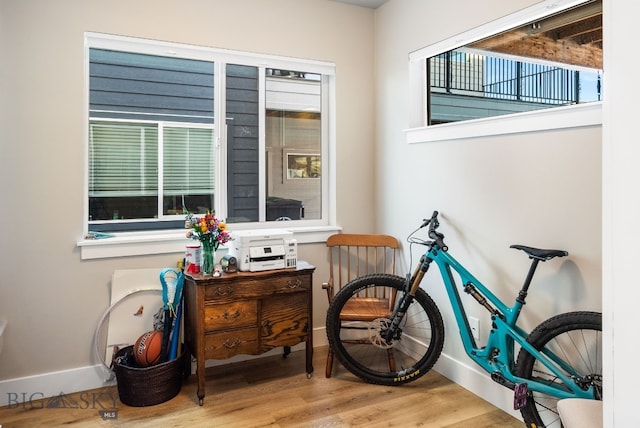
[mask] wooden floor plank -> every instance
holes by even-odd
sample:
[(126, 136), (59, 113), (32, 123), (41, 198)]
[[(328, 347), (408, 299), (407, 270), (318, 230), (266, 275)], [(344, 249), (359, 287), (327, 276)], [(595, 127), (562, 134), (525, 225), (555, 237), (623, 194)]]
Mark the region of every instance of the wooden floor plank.
[[(196, 380), (194, 375), (185, 380), (179, 395), (164, 403), (147, 407), (132, 407), (120, 403), (116, 386), (66, 395), (55, 400), (48, 399), (0, 408), (0, 424), (2, 428), (45, 427), (67, 426), (72, 427), (186, 427), (190, 428), (205, 427), (256, 428), (265, 427), (310, 428), (357, 427), (418, 427), (461, 428), (524, 427), (523, 423), (433, 371), (415, 382), (397, 387), (388, 387), (364, 383), (338, 365), (334, 368), (334, 376), (328, 379), (323, 376), (327, 349), (319, 348), (314, 351), (315, 375), (309, 380), (304, 370), (304, 352), (294, 352), (286, 358), (275, 356), (207, 369), (206, 394), (203, 407), (198, 405)], [(104, 419), (101, 412), (114, 411)], [(48, 403), (55, 403), (59, 408), (47, 407)]]

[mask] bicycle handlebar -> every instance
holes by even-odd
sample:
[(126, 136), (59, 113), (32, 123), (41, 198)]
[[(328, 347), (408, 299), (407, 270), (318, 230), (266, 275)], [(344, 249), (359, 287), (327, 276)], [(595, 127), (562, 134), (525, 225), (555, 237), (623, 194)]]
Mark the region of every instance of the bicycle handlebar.
[(425, 219), (421, 227), (422, 228), (429, 225), (429, 230), (428, 234), (429, 238), (434, 240), (432, 244), (434, 244), (444, 251), (448, 250), (447, 246), (444, 242), (444, 234), (436, 231), (439, 226), (438, 215), (438, 211), (434, 211), (430, 219)]

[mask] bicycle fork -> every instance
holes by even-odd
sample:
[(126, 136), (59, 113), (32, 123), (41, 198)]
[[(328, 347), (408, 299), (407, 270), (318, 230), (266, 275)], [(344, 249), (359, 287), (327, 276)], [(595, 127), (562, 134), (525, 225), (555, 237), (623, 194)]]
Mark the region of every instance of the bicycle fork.
[(390, 322), (386, 331), (382, 332), (381, 336), (389, 346), (393, 340), (399, 340), (402, 332), (400, 326), (415, 297), (415, 294), (424, 276), (428, 270), (432, 260), (423, 255), (414, 273), (411, 277), (407, 276), (404, 289), (405, 292), (396, 307), (391, 317)]

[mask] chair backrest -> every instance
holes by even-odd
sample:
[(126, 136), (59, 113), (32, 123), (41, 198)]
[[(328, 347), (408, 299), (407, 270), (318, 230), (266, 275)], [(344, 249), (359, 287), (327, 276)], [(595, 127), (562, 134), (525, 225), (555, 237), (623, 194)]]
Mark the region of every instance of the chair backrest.
[(399, 243), (395, 237), (387, 235), (375, 234), (334, 234), (328, 238), (326, 244), (329, 249), (329, 273), (330, 277), (328, 282), (322, 285), (327, 289), (329, 301), (346, 283), (362, 275), (373, 273), (396, 273), (396, 260)]

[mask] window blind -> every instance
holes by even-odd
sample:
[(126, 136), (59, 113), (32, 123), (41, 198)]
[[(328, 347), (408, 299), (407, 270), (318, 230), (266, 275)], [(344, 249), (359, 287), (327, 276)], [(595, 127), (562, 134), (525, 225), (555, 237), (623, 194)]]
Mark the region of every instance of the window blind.
[(205, 195), (214, 193), (214, 160), (213, 129), (209, 128), (164, 127), (163, 150), (164, 155), (163, 166), (163, 191), (165, 195)]
[(157, 196), (158, 186), (157, 170), (158, 164), (158, 131), (157, 126), (152, 124), (126, 123), (91, 122), (89, 140), (89, 197)]

